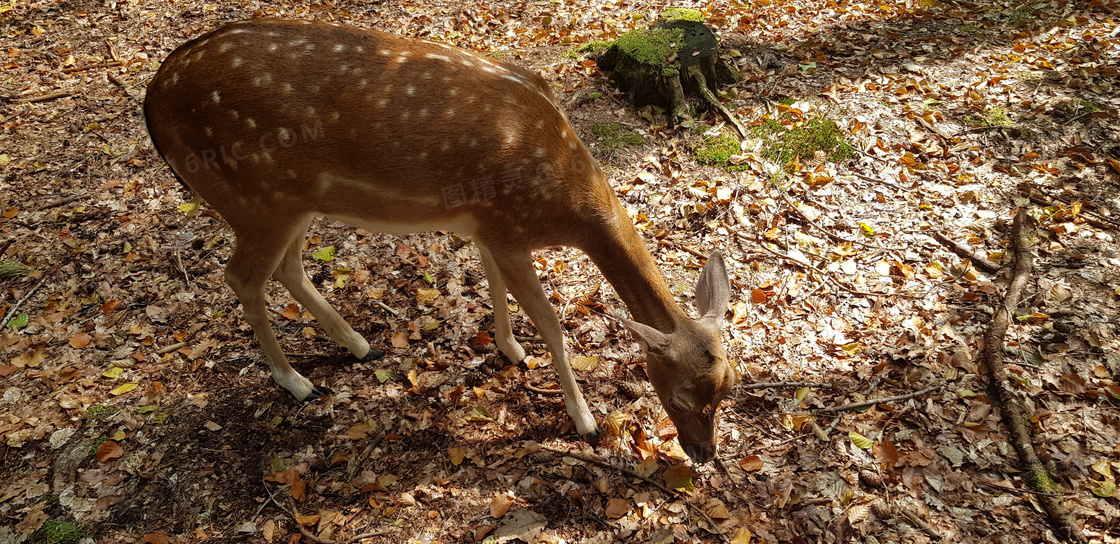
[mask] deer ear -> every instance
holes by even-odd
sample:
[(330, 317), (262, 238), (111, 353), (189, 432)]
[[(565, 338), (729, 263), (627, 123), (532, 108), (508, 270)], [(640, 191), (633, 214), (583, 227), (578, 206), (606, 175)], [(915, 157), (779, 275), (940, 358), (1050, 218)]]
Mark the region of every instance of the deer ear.
[(670, 336), (663, 333), (654, 328), (635, 321), (619, 317), (619, 319), (628, 330), (645, 346), (648, 351), (661, 352), (668, 346), (670, 340)]
[(702, 318), (713, 318), (721, 320), (727, 308), (731, 293), (731, 287), (724, 260), (720, 251), (716, 250), (712, 252), (697, 282), (695, 293), (696, 297), (695, 304)]

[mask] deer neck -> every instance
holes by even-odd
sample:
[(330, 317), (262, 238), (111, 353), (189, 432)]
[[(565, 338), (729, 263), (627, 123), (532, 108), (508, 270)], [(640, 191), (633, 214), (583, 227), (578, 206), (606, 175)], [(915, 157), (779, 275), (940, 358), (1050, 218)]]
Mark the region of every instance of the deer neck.
[(675, 330), (678, 322), (687, 316), (678, 305), (668, 288), (660, 270), (648, 251), (642, 238), (619, 204), (615, 204), (616, 217), (606, 222), (609, 226), (587, 246), (580, 248), (589, 256), (612, 285), (631, 313), (634, 320), (668, 334)]

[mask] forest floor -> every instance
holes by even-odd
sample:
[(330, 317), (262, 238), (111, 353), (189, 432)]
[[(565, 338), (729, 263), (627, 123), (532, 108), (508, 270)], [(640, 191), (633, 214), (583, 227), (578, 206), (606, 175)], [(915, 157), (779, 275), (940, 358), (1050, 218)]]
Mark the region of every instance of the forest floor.
[[(651, 23), (667, 5), (644, 1), (350, 2), (11, 1), (0, 4), (0, 252), (0, 542), (456, 542), (488, 539), (492, 542), (1058, 542), (1019, 470), (977, 357), (1008, 280), (1005, 273), (981, 271), (933, 238), (938, 233), (999, 264), (1009, 260), (1009, 221), (1021, 207), (1035, 219), (1033, 273), (1006, 338), (1005, 361), (1028, 408), (1036, 441), (1080, 527), (1092, 542), (1120, 542), (1120, 409), (1120, 1), (715, 1), (697, 3), (744, 77), (726, 90), (725, 103), (747, 126), (801, 127), (816, 119), (833, 120), (855, 153), (838, 163), (807, 156), (776, 165), (761, 139), (750, 138), (734, 152), (735, 167), (697, 163), (722, 121), (709, 113), (689, 127), (666, 127), (663, 117), (637, 112), (578, 48)], [(533, 357), (513, 366), (495, 352), (488, 286), (470, 241), (445, 233), (392, 237), (322, 221), (313, 225), (305, 260), (314, 284), (386, 358), (360, 363), (335, 345), (277, 283), (270, 284), (272, 322), (295, 367), (333, 394), (301, 404), (275, 384), (222, 271), (234, 245), (231, 229), (214, 212), (188, 213), (190, 198), (151, 146), (140, 110), (146, 86), (171, 49), (226, 22), (261, 16), (320, 19), (443, 41), (541, 71), (603, 168), (687, 310), (698, 269), (712, 249), (724, 251), (735, 292), (724, 326), (728, 353), (744, 379), (723, 403), (719, 461), (701, 466), (688, 462), (647, 379), (639, 347), (612, 316), (626, 309), (585, 255), (559, 248), (536, 253), (540, 277), (560, 313), (586, 396), (607, 435), (594, 447), (578, 440), (560, 398), (530, 390), (556, 386), (550, 360), (525, 314), (514, 312), (514, 327)], [(852, 409), (851, 402), (908, 394), (909, 398)]]

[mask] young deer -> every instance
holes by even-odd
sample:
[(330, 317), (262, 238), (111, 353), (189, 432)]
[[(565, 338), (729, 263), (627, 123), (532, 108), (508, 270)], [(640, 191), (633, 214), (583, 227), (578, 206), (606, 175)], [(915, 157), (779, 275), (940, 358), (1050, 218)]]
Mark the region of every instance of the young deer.
[(511, 331), (505, 290), (512, 292), (547, 343), (562, 387), (566, 407), (580, 436), (594, 441), (598, 430), (567, 360), (562, 328), (535, 274), (530, 251), (548, 246), (574, 246), (589, 255), (626, 304), (635, 319), (622, 321), (645, 347), (649, 378), (678, 431), (679, 441), (692, 460), (705, 463), (715, 457), (717, 408), (737, 380), (721, 341), (720, 326), (731, 292), (722, 256), (714, 251), (696, 285), (697, 320), (690, 319), (674, 300), (655, 263), (601, 171), (556, 104), (544, 79), (531, 71), (441, 44), (349, 27), (305, 21), (253, 20), (228, 25), (178, 47), (166, 60), (149, 86), (143, 109), (153, 143), (178, 177), (222, 215), (236, 234), (236, 246), (224, 275), (242, 304), (276, 382), (301, 400), (315, 400), (322, 392), (289, 365), (271, 327), (265, 302), (265, 283), (274, 275), (338, 343), (360, 359), (382, 356), (337, 313), (307, 279), (301, 260), (302, 243), (313, 216), (320, 215), (368, 230), (398, 234), (446, 229), (472, 236), (487, 274), (495, 316), (496, 344), (515, 363), (526, 356)]

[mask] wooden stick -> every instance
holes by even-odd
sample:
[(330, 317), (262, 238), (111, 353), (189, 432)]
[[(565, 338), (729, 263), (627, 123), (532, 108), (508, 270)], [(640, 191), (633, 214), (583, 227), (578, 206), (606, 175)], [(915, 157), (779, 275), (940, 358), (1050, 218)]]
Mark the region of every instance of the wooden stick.
[[(543, 450), (593, 464), (629, 475), (657, 488), (670, 496), (679, 496), (679, 494), (665, 485), (626, 467), (621, 466), (593, 457), (574, 452), (548, 446), (543, 444), (539, 446)], [(723, 542), (729, 542), (728, 538), (705, 511), (700, 507), (686, 500), (685, 504), (704, 519), (712, 528)]]
[(47, 276), (44, 274), (42, 278), (22, 297), (16, 301), (9, 310), (3, 319), (0, 323), (0, 330), (3, 330), (15, 316), (20, 306), (28, 300), (45, 282)]
[(1019, 397), (1013, 395), (1005, 384), (1008, 380), (1008, 373), (1003, 363), (1004, 337), (1021, 298), (1023, 288), (1028, 283), (1032, 269), (1032, 261), (1029, 239), (1031, 227), (1024, 225), (1029, 220), (1025, 209), (1020, 208), (1014, 219), (1011, 232), (1014, 268), (1012, 278), (1002, 302), (997, 308), (984, 337), (984, 347), (980, 355), (988, 370), (988, 394), (1000, 410), (1002, 422), (1009, 432), (1009, 439), (1016, 451), (1023, 480), (1030, 488), (1045, 494), (1037, 497), (1038, 502), (1046, 513), (1052, 528), (1058, 537), (1077, 544), (1088, 544), (1087, 540), (1072, 513), (1060, 499), (1060, 489), (1050, 474), (1045, 463), (1038, 456), (1033, 442), (1030, 415)]
[(938, 241), (949, 248), (952, 252), (961, 257), (970, 260), (975, 267), (990, 274), (995, 274), (999, 272), (1001, 267), (990, 261), (985, 257), (976, 255), (968, 248), (934, 230), (931, 236)]
[(29, 103), (34, 103), (52, 100), (72, 96), (73, 93), (67, 92), (54, 92), (21, 100), (22, 102)]
[(900, 401), (922, 396), (928, 393), (944, 388), (946, 384), (938, 384), (920, 390), (905, 394), (890, 397), (878, 398), (861, 402), (829, 407), (813, 410), (814, 412), (825, 413), (844, 411), (863, 408), (883, 403), (887, 403)]
[(561, 389), (540, 388), (536, 387), (529, 383), (525, 383), (525, 388), (531, 391), (539, 394), (548, 395), (563, 395), (563, 390)]
[(804, 387), (831, 388), (835, 388), (836, 386), (832, 384), (808, 382), (770, 382), (768, 383), (756, 383), (740, 385), (736, 386), (737, 389), (746, 389), (748, 390), (770, 388), (786, 388), (795, 387), (799, 388)]
[(118, 60), (77, 67), (73, 67), (62, 70), (62, 72), (66, 74), (107, 67), (119, 66), (123, 63)]

